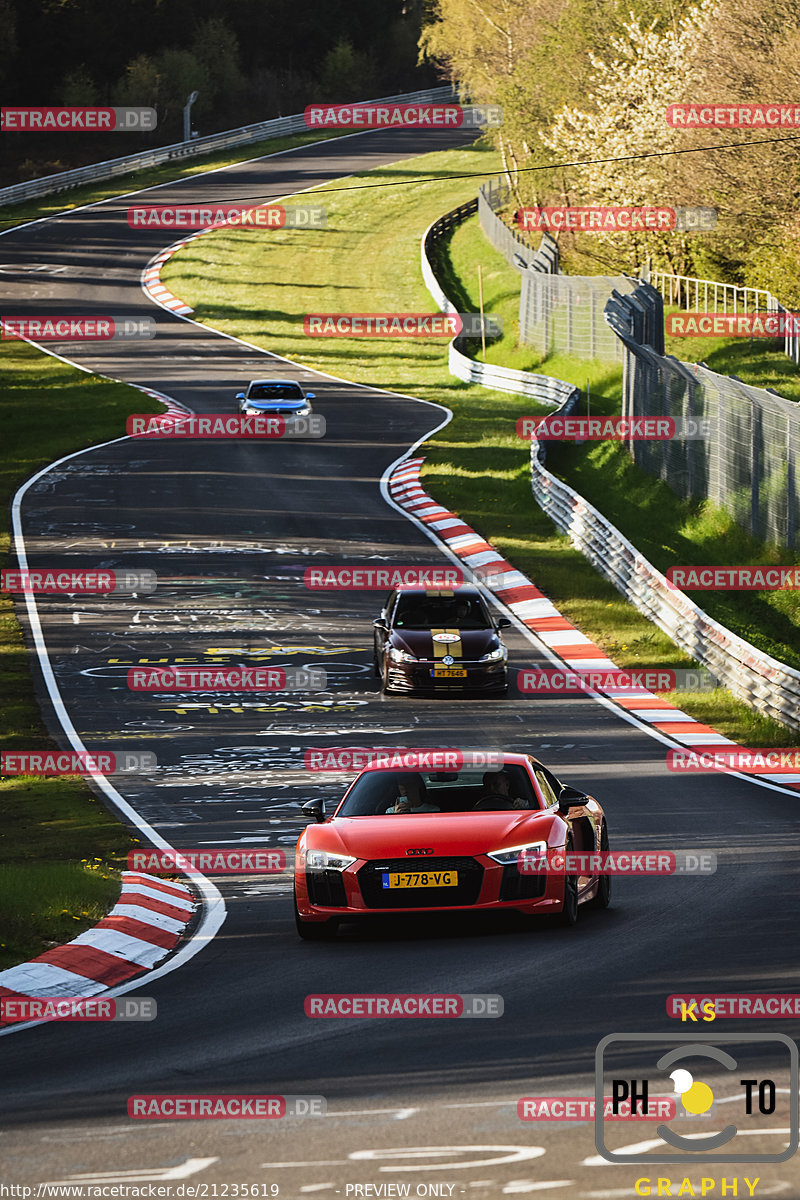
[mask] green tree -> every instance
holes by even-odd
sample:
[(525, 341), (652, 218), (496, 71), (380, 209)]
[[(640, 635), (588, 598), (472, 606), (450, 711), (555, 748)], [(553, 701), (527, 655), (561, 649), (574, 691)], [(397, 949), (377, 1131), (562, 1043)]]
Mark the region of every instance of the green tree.
[(342, 101), (369, 98), (373, 90), (375, 73), (370, 56), (355, 49), (349, 40), (341, 38), (328, 52), (323, 60), (319, 87), (321, 100)]
[(94, 106), (100, 102), (100, 91), (85, 65), (81, 65), (66, 74), (61, 86), (60, 103), (65, 106)]

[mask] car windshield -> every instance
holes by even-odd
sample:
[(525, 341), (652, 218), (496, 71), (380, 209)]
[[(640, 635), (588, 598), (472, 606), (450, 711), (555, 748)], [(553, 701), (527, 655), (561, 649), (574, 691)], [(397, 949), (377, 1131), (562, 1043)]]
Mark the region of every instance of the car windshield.
[(525, 768), (517, 765), (506, 765), (502, 771), (473, 768), (450, 772), (429, 772), (378, 770), (365, 772), (354, 784), (337, 815), (343, 817), (398, 815), (406, 812), (439, 814), (456, 813), (466, 814), (490, 811), (509, 811), (513, 809), (541, 809)]
[(246, 397), (252, 400), (287, 400), (304, 399), (304, 394), (300, 386), (295, 383), (287, 382), (285, 383), (267, 383), (251, 384)]
[(442, 628), (473, 629), (487, 629), (492, 627), (487, 613), (478, 597), (441, 597), (423, 596), (401, 596), (398, 601), (394, 616), (393, 624), (395, 628), (423, 630)]

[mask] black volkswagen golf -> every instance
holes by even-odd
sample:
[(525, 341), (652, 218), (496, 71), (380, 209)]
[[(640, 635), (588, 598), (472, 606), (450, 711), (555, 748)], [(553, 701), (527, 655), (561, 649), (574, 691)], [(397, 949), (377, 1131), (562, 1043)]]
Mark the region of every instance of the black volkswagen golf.
[(472, 693), (501, 696), (507, 692), (507, 652), (500, 630), (511, 625), (509, 618), (493, 618), (477, 587), (467, 586), (449, 591), (430, 591), (414, 588), (405, 588), (390, 593), (374, 626), (374, 672), (381, 677), (383, 692)]

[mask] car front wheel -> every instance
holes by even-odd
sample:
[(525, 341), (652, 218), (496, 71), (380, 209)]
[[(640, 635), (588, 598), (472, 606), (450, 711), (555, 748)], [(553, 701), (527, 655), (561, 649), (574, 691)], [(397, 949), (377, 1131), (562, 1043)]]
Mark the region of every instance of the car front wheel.
[[(574, 926), (578, 917), (578, 875), (564, 875), (564, 888), (563, 905), (561, 913), (561, 923), (569, 927)], [(572, 839), (568, 837), (564, 853), (568, 854), (573, 851), (573, 844)]]
[[(611, 879), (609, 875), (602, 875), (599, 877), (598, 890), (593, 901), (594, 906), (601, 909), (609, 908), (610, 902)], [(601, 852), (605, 852), (609, 850), (609, 842), (606, 824), (603, 822), (600, 841), (600, 848)]]

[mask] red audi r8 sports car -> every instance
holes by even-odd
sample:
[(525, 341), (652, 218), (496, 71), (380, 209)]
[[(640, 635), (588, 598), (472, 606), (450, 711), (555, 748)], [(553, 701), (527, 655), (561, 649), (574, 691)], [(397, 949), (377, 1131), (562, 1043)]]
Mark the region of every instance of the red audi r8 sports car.
[(526, 916), (558, 914), (567, 926), (575, 923), (580, 905), (591, 901), (600, 908), (609, 906), (610, 879), (603, 875), (572, 876), (557, 872), (529, 873), (519, 868), (524, 859), (558, 851), (588, 852), (609, 849), (604, 810), (595, 799), (561, 783), (544, 765), (528, 754), (503, 754), (503, 769), (488, 771), (471, 766), (449, 771), (390, 770), (371, 765), (357, 776), (332, 814), (326, 818), (321, 798), (303, 804), (303, 811), (314, 819), (297, 843), (294, 878), (296, 926), (301, 939), (322, 940), (334, 936), (339, 924), (368, 916), (432, 912), (515, 911)]
[(506, 695), (508, 681), (507, 652), (500, 630), (512, 624), (506, 617), (495, 618), (486, 605), (479, 589), (473, 586), (464, 586), (450, 591), (427, 591), (422, 588), (403, 588), (390, 593), (374, 626), (374, 672), (381, 677), (383, 692), (427, 692), (433, 694), (456, 691), (498, 696)]

